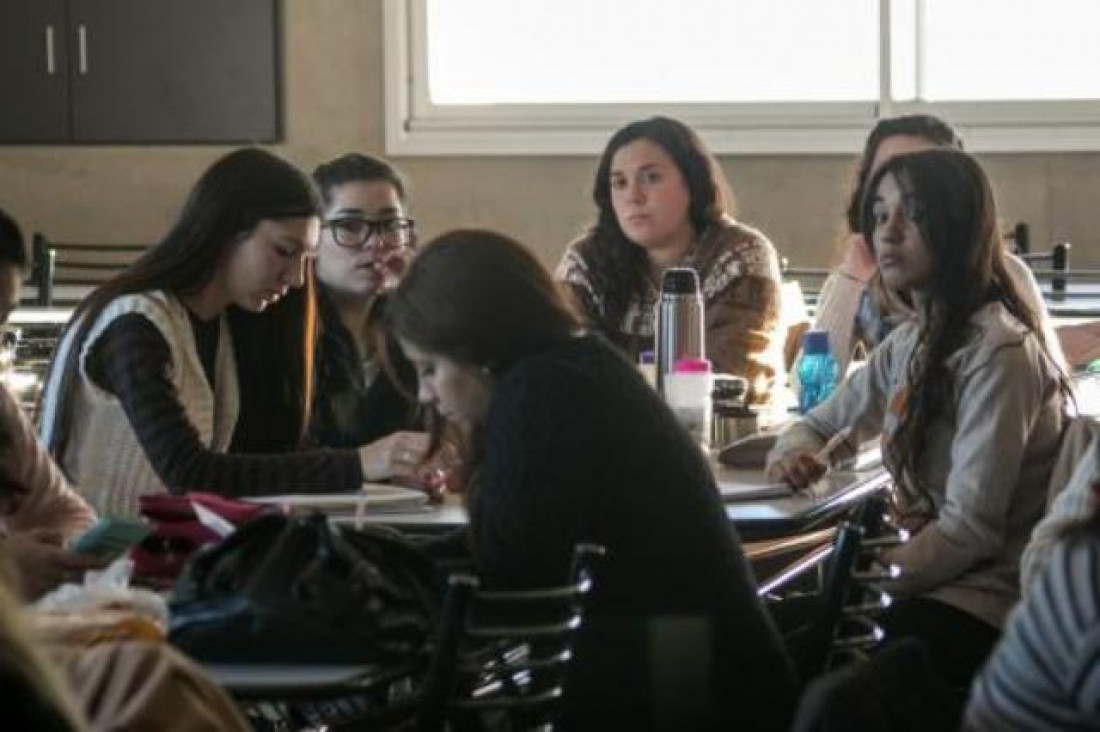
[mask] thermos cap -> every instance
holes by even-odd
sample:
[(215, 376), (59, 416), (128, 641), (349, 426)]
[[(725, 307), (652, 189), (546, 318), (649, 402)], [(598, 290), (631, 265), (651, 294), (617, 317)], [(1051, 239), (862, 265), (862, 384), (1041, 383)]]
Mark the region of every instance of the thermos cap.
[(826, 354), (830, 353), (829, 332), (825, 330), (812, 330), (804, 333), (802, 343), (804, 354)]
[(661, 292), (671, 294), (695, 294), (699, 292), (699, 282), (697, 273), (693, 268), (670, 268), (665, 271), (662, 278)]

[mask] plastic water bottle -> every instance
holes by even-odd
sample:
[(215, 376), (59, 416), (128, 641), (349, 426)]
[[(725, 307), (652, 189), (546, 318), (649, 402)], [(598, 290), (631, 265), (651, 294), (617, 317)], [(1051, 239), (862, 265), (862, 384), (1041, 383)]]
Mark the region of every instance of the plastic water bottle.
[(802, 355), (798, 368), (798, 375), (800, 386), (798, 405), (799, 413), (805, 414), (830, 396), (837, 386), (838, 374), (838, 364), (830, 349), (828, 331), (810, 331), (804, 334), (802, 344)]
[(703, 358), (705, 353), (704, 306), (696, 270), (689, 268), (670, 268), (664, 272), (656, 316), (657, 383), (659, 392), (663, 393), (666, 376), (673, 372), (676, 362), (681, 359), (694, 358)]
[(711, 362), (704, 358), (687, 358), (676, 361), (673, 371), (665, 376), (665, 400), (677, 418), (702, 448), (707, 449), (710, 443), (712, 400), (712, 383)]

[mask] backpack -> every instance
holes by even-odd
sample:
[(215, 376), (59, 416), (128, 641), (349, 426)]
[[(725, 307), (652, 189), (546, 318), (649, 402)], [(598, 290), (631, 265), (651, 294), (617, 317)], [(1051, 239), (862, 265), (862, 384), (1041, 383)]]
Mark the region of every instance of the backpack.
[(243, 526), (225, 540), (199, 553), (177, 582), (171, 607), (170, 640), (192, 657), (207, 662), (263, 663), (319, 663), (326, 664), (392, 662), (425, 655), (439, 616), (438, 583), (432, 562), (394, 530), (373, 526), (360, 530), (340, 529), (319, 513), (303, 518), (274, 514), (262, 516)]

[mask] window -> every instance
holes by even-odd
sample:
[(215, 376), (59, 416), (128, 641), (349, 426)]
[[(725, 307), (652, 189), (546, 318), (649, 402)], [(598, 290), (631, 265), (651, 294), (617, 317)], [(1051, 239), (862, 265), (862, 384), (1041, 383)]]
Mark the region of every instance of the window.
[(759, 0), (385, 0), (387, 150), (396, 154), (587, 154), (598, 152), (612, 130), (628, 120), (661, 112), (692, 123), (718, 152), (854, 153), (876, 117), (918, 111), (938, 113), (962, 128), (971, 148), (981, 150), (1100, 150), (1100, 48), (1087, 36), (1100, 20), (1100, 3), (1087, 0)]

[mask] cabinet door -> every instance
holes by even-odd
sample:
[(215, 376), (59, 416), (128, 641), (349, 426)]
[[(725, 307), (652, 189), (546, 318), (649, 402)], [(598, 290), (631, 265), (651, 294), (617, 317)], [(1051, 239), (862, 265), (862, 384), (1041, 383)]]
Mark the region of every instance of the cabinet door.
[(277, 72), (279, 68), (276, 0), (69, 0), (69, 23), (73, 137), (75, 141), (135, 143), (160, 142), (237, 142), (274, 141), (279, 131)]
[(3, 81), (3, 102), (0, 106), (0, 142), (54, 142), (67, 140), (69, 134), (68, 83), (67, 61), (64, 46), (66, 32), (65, 25), (64, 0), (1, 0), (0, 5), (0, 77)]

